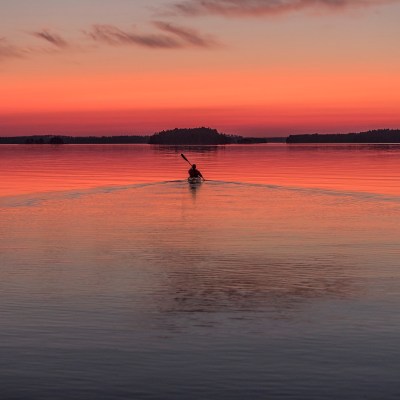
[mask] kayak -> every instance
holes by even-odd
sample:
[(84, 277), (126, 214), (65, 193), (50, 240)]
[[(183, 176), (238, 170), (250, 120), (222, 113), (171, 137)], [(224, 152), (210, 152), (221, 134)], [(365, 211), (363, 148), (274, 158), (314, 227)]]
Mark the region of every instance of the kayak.
[(202, 178), (200, 177), (189, 177), (188, 179), (188, 183), (191, 184), (201, 184), (202, 182)]

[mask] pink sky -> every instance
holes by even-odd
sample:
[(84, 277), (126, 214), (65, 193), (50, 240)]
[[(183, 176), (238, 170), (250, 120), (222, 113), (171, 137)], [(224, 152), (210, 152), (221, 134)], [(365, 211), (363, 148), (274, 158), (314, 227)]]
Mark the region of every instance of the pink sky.
[(22, 0), (5, 0), (2, 4), (0, 31), (0, 136), (49, 133), (79, 135), (86, 134), (147, 134), (163, 129), (178, 127), (210, 126), (230, 134), (277, 136), (300, 133), (346, 132), (380, 128), (400, 128), (400, 56), (398, 49), (400, 1), (347, 0), (336, 3), (325, 0), (254, 1), (246, 2), (235, 0), (156, 0), (151, 2), (118, 0), (112, 1), (72, 0), (63, 4), (49, 0), (37, 0), (34, 6)]

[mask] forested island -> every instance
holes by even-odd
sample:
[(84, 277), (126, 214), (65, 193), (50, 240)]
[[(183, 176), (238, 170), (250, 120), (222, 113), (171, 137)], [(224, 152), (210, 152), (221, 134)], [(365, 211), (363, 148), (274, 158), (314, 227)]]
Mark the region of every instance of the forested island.
[(237, 144), (268, 143), (268, 139), (264, 138), (245, 137), (220, 133), (215, 129), (202, 127), (200, 128), (188, 128), (168, 130), (156, 133), (150, 136), (104, 136), (100, 137), (92, 136), (82, 137), (55, 135), (39, 135), (11, 137), (0, 137), (0, 144), (52, 144), (56, 145), (67, 144), (146, 144), (169, 145), (214, 145)]
[(215, 129), (206, 128), (202, 127), (203, 128), (183, 129), (177, 129), (162, 131), (149, 137), (149, 144), (157, 144), (180, 145), (209, 145), (230, 144), (234, 142), (236, 136), (231, 136), (220, 133)]
[(400, 130), (381, 129), (379, 130), (372, 130), (358, 133), (338, 134), (317, 134), (295, 135), (291, 135), (287, 138), (286, 142), (290, 144), (301, 143), (400, 143)]

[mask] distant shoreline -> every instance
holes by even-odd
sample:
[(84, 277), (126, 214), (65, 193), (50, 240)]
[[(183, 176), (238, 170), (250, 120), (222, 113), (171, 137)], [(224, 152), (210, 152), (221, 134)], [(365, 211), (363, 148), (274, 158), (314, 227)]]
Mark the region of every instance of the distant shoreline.
[(280, 138), (246, 137), (235, 135), (228, 135), (221, 133), (214, 129), (201, 127), (202, 128), (177, 129), (159, 132), (149, 136), (129, 135), (107, 136), (76, 136), (54, 135), (36, 135), (8, 137), (0, 137), (0, 144), (32, 144), (36, 145), (45, 144), (57, 145), (70, 144), (145, 144), (168, 145), (214, 145), (237, 144), (249, 144), (275, 142), (285, 142), (286, 138)]
[(290, 144), (313, 143), (317, 144), (352, 143), (357, 144), (368, 143), (373, 144), (396, 143), (400, 143), (400, 129), (380, 129), (378, 130), (372, 130), (364, 132), (341, 134), (321, 134), (291, 135), (287, 138), (286, 143)]
[(287, 137), (246, 137), (235, 135), (228, 135), (220, 133), (214, 129), (201, 127), (203, 128), (178, 129), (170, 130), (144, 136), (136, 135), (100, 136), (77, 136), (55, 135), (35, 135), (4, 137), (0, 137), (0, 144), (31, 144), (35, 145), (46, 144), (56, 145), (79, 144), (143, 144), (185, 146), (222, 145), (233, 144), (249, 144), (272, 143), (303, 144), (338, 144), (343, 143), (352, 144), (379, 144), (400, 143), (400, 129), (382, 129), (356, 133), (338, 134), (313, 134), (291, 135)]

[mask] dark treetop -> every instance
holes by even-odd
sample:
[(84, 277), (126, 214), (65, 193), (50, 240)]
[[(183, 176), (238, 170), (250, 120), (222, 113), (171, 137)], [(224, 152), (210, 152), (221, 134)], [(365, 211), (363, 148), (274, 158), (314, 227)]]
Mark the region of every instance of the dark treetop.
[(365, 132), (342, 134), (319, 134), (297, 135), (290, 135), (285, 142), (290, 143), (400, 143), (400, 130), (379, 129), (381, 130), (373, 130)]
[(157, 133), (150, 137), (149, 142), (151, 144), (162, 144), (197, 145), (208, 145), (229, 144), (237, 141), (236, 137), (219, 133), (217, 130), (203, 127), (199, 128), (187, 129), (177, 129), (164, 131)]

